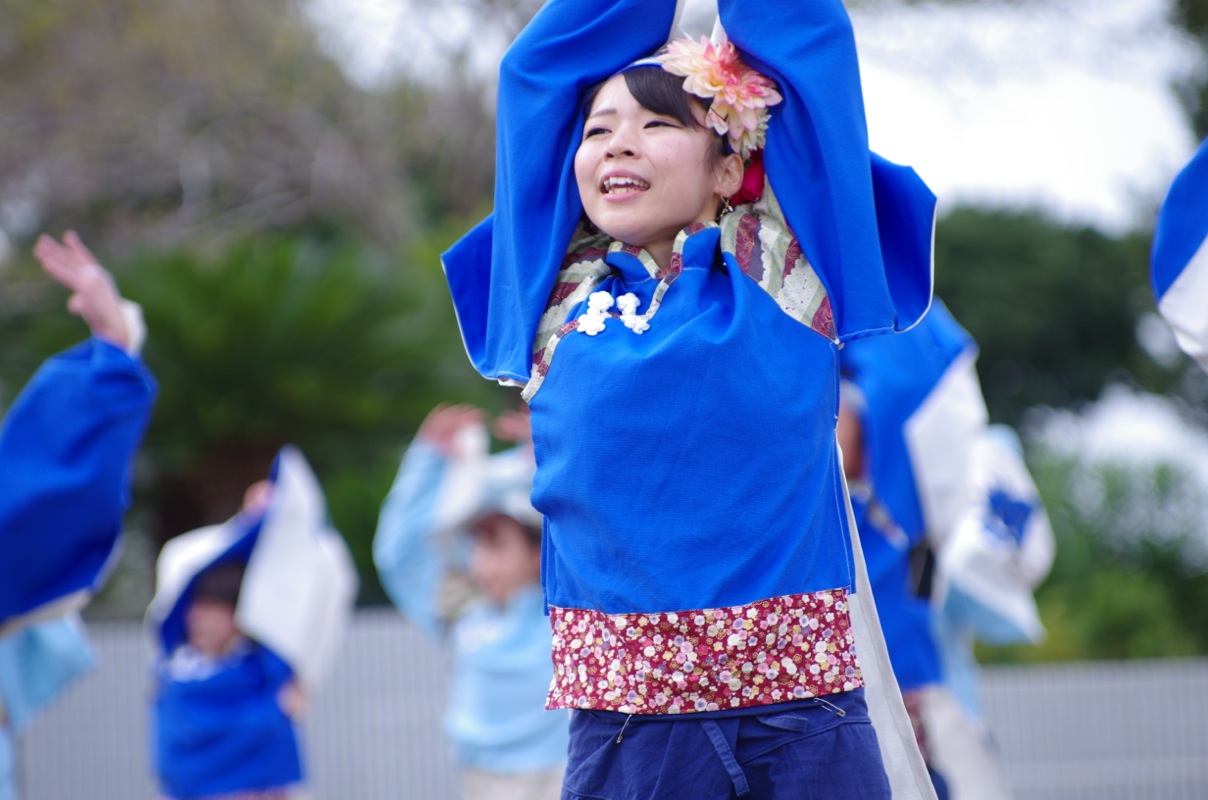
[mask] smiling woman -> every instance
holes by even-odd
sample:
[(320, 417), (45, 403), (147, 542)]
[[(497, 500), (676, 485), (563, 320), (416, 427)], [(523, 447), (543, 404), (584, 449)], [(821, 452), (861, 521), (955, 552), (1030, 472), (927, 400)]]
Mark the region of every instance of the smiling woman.
[(610, 78), (594, 95), (579, 148), (575, 153), (575, 177), (588, 221), (611, 237), (645, 249), (660, 267), (667, 268), (676, 235), (687, 226), (705, 223), (719, 215), (723, 203), (742, 185), (743, 161), (734, 153), (725, 153), (722, 137), (704, 124), (707, 105), (687, 99), (682, 80), (652, 63)]
[(690, 101), (682, 88), (682, 80), (656, 65), (645, 65), (607, 80), (594, 95), (574, 163), (577, 185), (587, 218), (600, 230), (618, 240), (644, 248), (661, 268), (668, 267), (676, 234), (690, 225), (707, 222), (717, 217), (723, 205), (741, 186), (743, 167), (740, 156), (724, 152), (722, 137), (705, 125), (706, 104)]
[(721, 2), (719, 11), (731, 41), (666, 43), (676, 4), (646, 0), (550, 0), (503, 58), (500, 81), (495, 213), (445, 254), (445, 266), (468, 351), (482, 375), (520, 384), (531, 411), (536, 471), (532, 500), (545, 517), (542, 578), (553, 631), (553, 679), (546, 707), (574, 709), (564, 797), (652, 798), (757, 796), (928, 797), (932, 794), (887, 663), (846, 510), (835, 435), (839, 342), (912, 324), (929, 304), (933, 197), (915, 175), (868, 153), (851, 29), (841, 2)]

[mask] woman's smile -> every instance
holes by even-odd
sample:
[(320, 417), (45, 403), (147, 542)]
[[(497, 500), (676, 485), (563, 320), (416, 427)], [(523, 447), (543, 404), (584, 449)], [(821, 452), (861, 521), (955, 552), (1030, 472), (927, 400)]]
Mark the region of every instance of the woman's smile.
[(637, 175), (624, 171), (616, 171), (606, 175), (600, 184), (600, 191), (611, 199), (628, 199), (651, 188), (649, 182)]

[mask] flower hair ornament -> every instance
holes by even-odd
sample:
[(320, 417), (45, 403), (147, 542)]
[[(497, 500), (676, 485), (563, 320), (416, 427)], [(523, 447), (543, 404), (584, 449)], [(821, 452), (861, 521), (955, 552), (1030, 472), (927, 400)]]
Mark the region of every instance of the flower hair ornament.
[(684, 77), (683, 91), (711, 101), (707, 117), (711, 126), (719, 135), (726, 136), (733, 151), (747, 162), (756, 151), (763, 149), (769, 117), (768, 108), (781, 102), (782, 98), (772, 81), (743, 62), (733, 44), (726, 39), (723, 30), (716, 44), (703, 36), (697, 41), (687, 37), (670, 42), (663, 52), (648, 60), (672, 74)]

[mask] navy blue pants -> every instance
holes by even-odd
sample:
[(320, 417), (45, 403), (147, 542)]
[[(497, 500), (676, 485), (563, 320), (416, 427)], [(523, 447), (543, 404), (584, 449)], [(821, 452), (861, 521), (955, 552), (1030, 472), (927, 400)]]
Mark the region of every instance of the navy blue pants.
[(572, 713), (568, 762), (561, 800), (728, 800), (741, 797), (750, 800), (878, 800), (892, 796), (861, 689), (809, 701), (776, 712), (733, 715), (704, 713), (670, 717), (628, 716), (613, 712), (576, 711)]

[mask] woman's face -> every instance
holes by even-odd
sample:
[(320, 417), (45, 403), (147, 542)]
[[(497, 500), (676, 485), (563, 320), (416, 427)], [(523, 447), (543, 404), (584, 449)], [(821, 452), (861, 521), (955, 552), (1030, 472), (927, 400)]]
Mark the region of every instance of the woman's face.
[(706, 127), (689, 127), (668, 116), (657, 114), (640, 105), (630, 92), (622, 74), (608, 80), (599, 91), (586, 119), (582, 140), (574, 160), (577, 185), (588, 218), (601, 231), (629, 245), (644, 247), (658, 261), (670, 254), (677, 233), (690, 224), (714, 219), (721, 199), (736, 191), (742, 176), (741, 161), (735, 156), (716, 157), (717, 137)]

